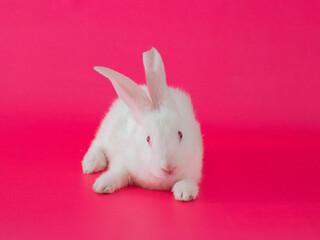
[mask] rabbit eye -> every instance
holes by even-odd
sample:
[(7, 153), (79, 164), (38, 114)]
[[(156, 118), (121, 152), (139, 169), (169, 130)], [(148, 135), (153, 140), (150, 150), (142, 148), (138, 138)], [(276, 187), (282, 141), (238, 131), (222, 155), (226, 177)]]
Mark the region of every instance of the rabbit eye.
[(150, 136), (147, 136), (146, 140), (148, 143), (149, 145), (150, 143)]
[(181, 131), (178, 131), (179, 141), (183, 141), (182, 140), (183, 135)]

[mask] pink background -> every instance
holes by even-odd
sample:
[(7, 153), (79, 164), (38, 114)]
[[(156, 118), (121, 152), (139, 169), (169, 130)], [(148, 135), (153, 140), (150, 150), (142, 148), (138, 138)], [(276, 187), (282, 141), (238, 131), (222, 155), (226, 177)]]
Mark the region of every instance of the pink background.
[[(0, 5), (0, 195), (0, 239), (245, 239), (320, 239), (320, 67), (320, 3), (316, 1), (138, 1), (90, 1), (80, 0), (18, 1), (1, 0)], [(203, 177), (199, 199), (188, 203), (175, 202), (171, 193), (146, 190), (134, 187), (125, 188), (111, 195), (98, 195), (92, 191), (92, 184), (99, 174), (82, 175), (80, 162), (105, 112), (116, 95), (110, 83), (91, 68), (96, 65), (108, 66), (130, 77), (140, 84), (145, 82), (141, 53), (153, 47), (157, 48), (164, 60), (169, 85), (182, 87), (191, 94), (204, 136), (205, 151)]]

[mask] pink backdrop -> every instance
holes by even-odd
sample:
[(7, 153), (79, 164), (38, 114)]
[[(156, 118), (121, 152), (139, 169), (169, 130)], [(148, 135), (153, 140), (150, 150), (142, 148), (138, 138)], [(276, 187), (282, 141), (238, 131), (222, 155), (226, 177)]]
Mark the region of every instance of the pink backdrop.
[[(320, 3), (316, 1), (104, 1), (67, 0), (44, 1), (1, 0), (0, 5), (0, 164), (0, 239), (91, 239), (120, 238), (161, 239), (167, 238), (232, 239), (320, 239), (320, 196), (319, 192), (320, 152)], [(110, 83), (91, 68), (96, 65), (108, 66), (130, 77), (140, 84), (145, 82), (141, 53), (153, 47), (157, 48), (164, 60), (169, 85), (182, 87), (191, 94), (198, 117), (202, 125), (205, 146), (204, 173), (199, 199), (189, 203), (176, 203), (171, 193), (150, 191), (132, 187), (123, 189), (112, 195), (97, 195), (90, 189), (98, 174), (82, 176), (80, 162), (104, 113), (116, 95)]]

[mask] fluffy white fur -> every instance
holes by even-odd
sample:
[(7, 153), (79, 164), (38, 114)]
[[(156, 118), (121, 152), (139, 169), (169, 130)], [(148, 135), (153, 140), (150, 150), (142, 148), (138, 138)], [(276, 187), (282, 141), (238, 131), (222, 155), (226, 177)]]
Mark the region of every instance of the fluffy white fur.
[[(198, 185), (201, 175), (203, 148), (200, 127), (194, 115), (192, 104), (189, 96), (181, 90), (167, 87), (164, 68), (160, 54), (153, 48), (143, 54), (143, 60), (146, 72), (147, 86), (140, 86), (121, 74), (107, 68), (95, 67), (98, 72), (110, 79), (119, 97), (113, 104), (103, 121), (91, 145), (82, 162), (83, 173), (91, 173), (104, 170), (108, 165), (108, 170), (101, 175), (94, 183), (93, 190), (99, 193), (111, 193), (122, 187), (132, 184), (140, 186), (144, 188), (162, 190), (171, 190), (176, 200), (187, 201), (195, 199), (198, 194)], [(182, 140), (179, 135), (179, 130), (182, 134)], [(146, 141), (149, 135), (150, 142)]]

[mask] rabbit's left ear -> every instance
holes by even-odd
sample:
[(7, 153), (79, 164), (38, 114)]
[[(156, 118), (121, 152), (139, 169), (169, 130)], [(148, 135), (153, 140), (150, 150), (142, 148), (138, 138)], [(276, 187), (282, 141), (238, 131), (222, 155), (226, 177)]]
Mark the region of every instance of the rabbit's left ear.
[(164, 66), (162, 59), (158, 51), (154, 47), (148, 51), (143, 53), (143, 61), (146, 75), (147, 85), (152, 102), (153, 108), (158, 108), (162, 104), (169, 101), (172, 101), (169, 91), (169, 89), (166, 83), (166, 78)]
[(138, 122), (142, 122), (144, 113), (148, 111), (148, 110), (152, 108), (152, 104), (147, 94), (143, 91), (141, 87), (127, 77), (119, 73), (108, 68), (102, 67), (94, 67), (95, 70), (106, 77), (109, 78), (112, 84), (118, 95), (123, 101), (131, 110), (133, 114), (134, 119)]

